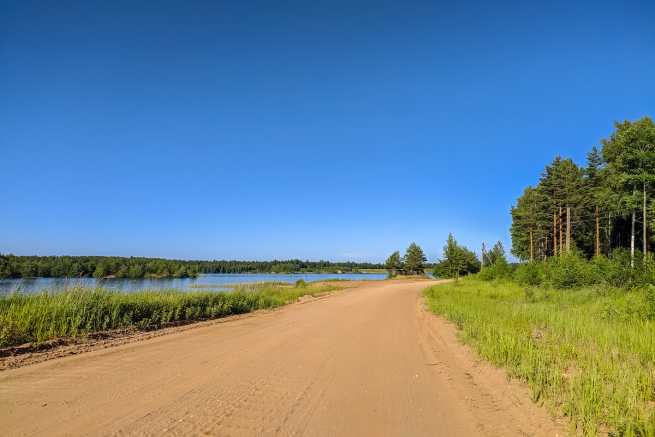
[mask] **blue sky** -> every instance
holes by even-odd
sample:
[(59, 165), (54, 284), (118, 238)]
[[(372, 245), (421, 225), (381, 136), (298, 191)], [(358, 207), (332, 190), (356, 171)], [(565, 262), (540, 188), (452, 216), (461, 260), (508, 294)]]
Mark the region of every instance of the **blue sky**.
[(186, 258), (381, 260), (415, 240), (435, 260), (449, 231), (471, 248), (500, 239), (509, 247), (510, 207), (525, 186), (536, 181), (542, 169), (557, 153), (582, 161), (587, 151), (611, 132), (613, 121), (655, 115), (655, 2), (579, 2), (352, 2), (262, 2), (4, 1), (0, 19), (0, 253), (129, 255)]

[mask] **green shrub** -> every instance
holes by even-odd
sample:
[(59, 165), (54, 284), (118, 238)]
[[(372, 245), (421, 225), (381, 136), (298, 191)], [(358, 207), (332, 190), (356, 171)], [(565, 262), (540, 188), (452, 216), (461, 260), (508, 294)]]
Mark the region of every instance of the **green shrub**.
[(639, 284), (648, 285), (655, 284), (655, 259), (651, 253), (648, 253), (646, 256), (642, 257), (642, 261), (641, 266), (638, 273), (638, 280)]
[[(613, 251), (607, 269), (602, 277), (603, 280), (612, 285), (618, 287), (629, 287), (636, 284), (636, 269), (631, 267), (631, 256), (629, 250), (622, 248), (620, 248)], [(641, 256), (638, 253), (636, 258)], [(639, 261), (637, 267), (641, 264)]]
[(552, 257), (546, 262), (545, 271), (546, 280), (551, 286), (561, 289), (567, 289), (580, 287), (591, 284), (595, 281), (591, 274), (591, 270), (588, 262), (584, 259), (576, 252), (572, 251), (571, 253), (556, 257)]
[(295, 283), (295, 287), (299, 288), (303, 288), (307, 287), (307, 284), (305, 280), (303, 279), (298, 279)]
[(520, 284), (524, 285), (535, 286), (541, 285), (544, 281), (544, 264), (539, 262), (529, 262), (518, 266), (514, 272), (513, 279)]
[(645, 303), (644, 307), (645, 307), (644, 315), (646, 319), (651, 320), (655, 320), (655, 285), (649, 284), (644, 288), (645, 299)]
[(477, 276), (480, 279), (488, 281), (492, 280), (501, 279), (509, 279), (512, 275), (512, 268), (509, 264), (504, 258), (500, 258), (490, 265), (483, 268)]

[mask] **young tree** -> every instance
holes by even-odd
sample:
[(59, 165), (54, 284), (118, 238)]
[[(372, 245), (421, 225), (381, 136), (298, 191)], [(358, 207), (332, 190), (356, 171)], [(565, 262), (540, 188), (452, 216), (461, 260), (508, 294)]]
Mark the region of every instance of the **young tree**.
[(494, 278), (507, 278), (511, 273), (511, 268), (506, 257), (504, 248), (501, 242), (499, 241), (493, 246), (492, 250), (485, 254), (485, 266), (487, 266), (482, 273), (484, 275), (489, 279)]
[(494, 265), (498, 262), (502, 262), (507, 263), (505, 252), (502, 242), (497, 241), (491, 250), (485, 254), (485, 265)]
[(412, 242), (408, 248), (404, 257), (404, 264), (406, 272), (409, 273), (424, 274), (425, 262), (427, 259), (423, 251), (416, 243)]
[(477, 256), (474, 252), (463, 246), (459, 246), (461, 252), (461, 256), (463, 260), (463, 269), (459, 274), (467, 274), (476, 273), (480, 271), (481, 267), (481, 263)]
[(95, 269), (93, 275), (96, 279), (101, 279), (108, 275), (107, 274), (106, 268), (104, 263), (101, 262), (97, 264)]
[(391, 276), (395, 275), (398, 270), (402, 269), (402, 262), (401, 257), (399, 251), (395, 251), (388, 257), (384, 264), (385, 268)]
[(458, 279), (460, 275), (478, 272), (481, 264), (474, 252), (470, 251), (465, 247), (459, 245), (452, 234), (449, 234), (447, 241), (443, 249), (443, 259), (434, 267), (434, 275), (438, 277), (445, 277)]

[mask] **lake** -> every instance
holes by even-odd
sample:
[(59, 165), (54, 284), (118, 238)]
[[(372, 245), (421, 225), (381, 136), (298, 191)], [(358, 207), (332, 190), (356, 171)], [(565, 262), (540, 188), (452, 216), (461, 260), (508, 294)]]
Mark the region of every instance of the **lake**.
[(132, 292), (147, 289), (176, 289), (189, 291), (216, 290), (228, 290), (230, 285), (242, 283), (275, 282), (294, 283), (300, 279), (310, 282), (332, 279), (353, 280), (385, 280), (386, 274), (338, 274), (302, 273), (300, 274), (204, 274), (194, 278), (146, 279), (107, 279), (97, 280), (93, 278), (41, 278), (19, 279), (0, 279), (0, 295), (7, 294), (18, 290), (24, 293), (36, 293), (43, 290), (60, 290), (68, 287), (77, 286), (94, 287), (98, 286), (119, 291)]

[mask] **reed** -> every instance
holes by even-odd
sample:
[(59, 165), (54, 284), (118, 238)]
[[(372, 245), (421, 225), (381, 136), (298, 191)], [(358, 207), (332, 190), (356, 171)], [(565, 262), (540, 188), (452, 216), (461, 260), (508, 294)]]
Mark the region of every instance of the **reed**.
[(203, 291), (185, 292), (177, 290), (153, 290), (130, 293), (118, 292), (105, 289), (76, 287), (64, 290), (31, 295), (18, 293), (0, 298), (0, 348), (26, 343), (39, 343), (58, 338), (72, 337), (116, 329), (133, 328), (141, 330), (152, 330), (176, 323), (204, 320), (245, 313), (259, 309), (271, 308), (294, 302), (302, 295), (314, 295), (334, 290), (338, 287), (320, 286), (302, 287), (284, 286), (273, 284), (251, 284), (237, 287), (231, 292), (217, 292)]

